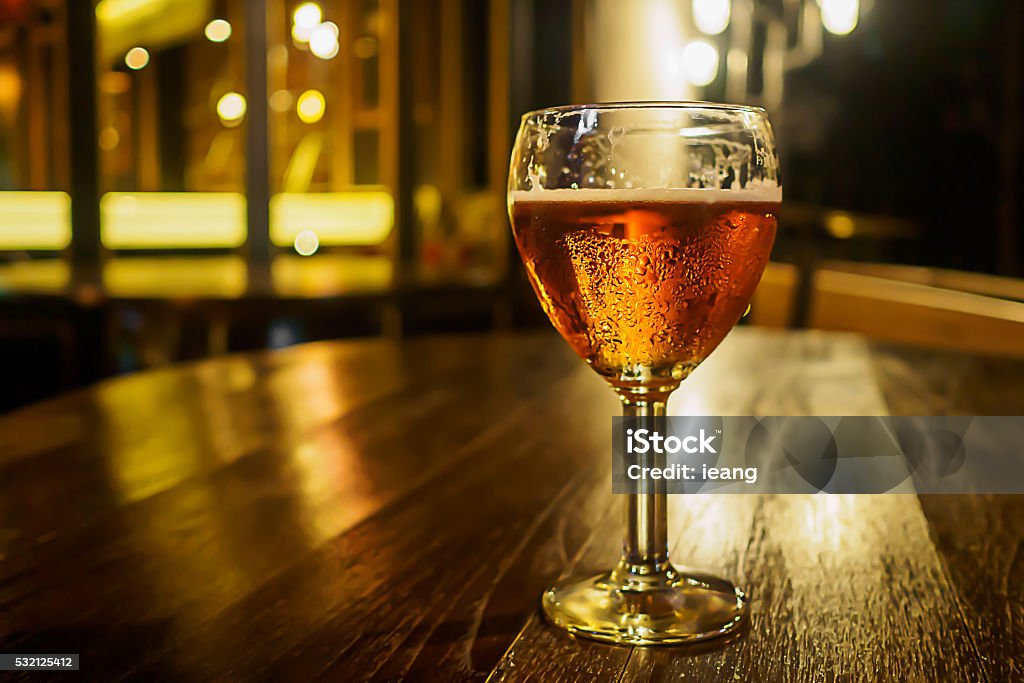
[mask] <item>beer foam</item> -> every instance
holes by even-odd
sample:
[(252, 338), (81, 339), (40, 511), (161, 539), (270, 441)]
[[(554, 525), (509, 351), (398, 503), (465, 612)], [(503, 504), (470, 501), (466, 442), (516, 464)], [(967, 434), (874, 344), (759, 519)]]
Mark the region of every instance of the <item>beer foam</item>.
[(760, 185), (736, 190), (728, 190), (708, 188), (657, 188), (629, 189), (625, 188), (605, 189), (586, 188), (580, 189), (520, 190), (509, 193), (509, 199), (513, 202), (595, 202), (678, 203), (765, 202), (777, 203), (782, 201), (782, 188), (774, 185)]

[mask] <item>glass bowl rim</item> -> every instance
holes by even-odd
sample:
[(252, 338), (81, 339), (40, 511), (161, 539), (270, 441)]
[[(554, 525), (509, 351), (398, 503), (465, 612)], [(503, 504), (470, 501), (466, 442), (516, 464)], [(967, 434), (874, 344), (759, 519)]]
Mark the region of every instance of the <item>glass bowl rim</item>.
[(653, 101), (631, 101), (578, 104), (570, 104), (541, 108), (526, 112), (521, 116), (522, 120), (550, 115), (577, 112), (582, 112), (590, 110), (601, 111), (608, 111), (638, 109), (648, 109), (655, 110), (659, 109), (692, 110), (707, 110), (757, 114), (763, 116), (767, 115), (766, 110), (757, 106), (699, 101)]

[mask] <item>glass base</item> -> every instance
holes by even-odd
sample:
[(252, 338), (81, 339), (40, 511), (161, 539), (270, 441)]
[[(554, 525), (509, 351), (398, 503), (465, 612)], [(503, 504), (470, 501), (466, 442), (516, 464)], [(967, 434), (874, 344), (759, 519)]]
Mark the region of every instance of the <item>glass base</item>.
[(602, 641), (638, 645), (662, 645), (690, 643), (732, 634), (745, 623), (748, 613), (748, 600), (742, 590), (727, 580), (713, 576), (670, 567), (654, 574), (640, 575), (627, 571), (621, 565), (616, 569), (591, 578), (566, 580), (547, 590), (542, 597), (543, 610), (550, 622), (576, 635)]

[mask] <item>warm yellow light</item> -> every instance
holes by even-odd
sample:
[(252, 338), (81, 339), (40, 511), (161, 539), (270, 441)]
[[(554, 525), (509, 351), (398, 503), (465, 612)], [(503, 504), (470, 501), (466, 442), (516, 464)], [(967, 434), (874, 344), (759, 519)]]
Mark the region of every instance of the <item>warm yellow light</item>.
[(853, 31), (858, 22), (859, 8), (859, 0), (818, 0), (821, 8), (821, 17), (824, 27), (831, 33), (838, 35), (846, 35)]
[(98, 143), (101, 150), (110, 152), (117, 147), (120, 140), (120, 136), (116, 128), (112, 126), (106, 126), (99, 132)]
[(293, 14), (293, 19), (292, 36), (296, 41), (301, 43), (308, 42), (313, 31), (316, 27), (320, 25), (322, 18), (322, 12), (320, 7), (314, 2), (308, 2), (300, 5), (296, 8)]
[(205, 37), (212, 42), (219, 43), (223, 42), (229, 39), (232, 33), (232, 28), (229, 22), (223, 19), (214, 19), (207, 24), (204, 30)]
[(287, 90), (274, 90), (269, 99), (270, 109), (281, 114), (292, 109), (292, 93)]
[(311, 124), (321, 120), (325, 112), (325, 99), (323, 94), (319, 90), (311, 89), (303, 92), (298, 98), (296, 107), (299, 118), (305, 123)]
[(132, 46), (170, 46), (190, 40), (195, 34), (201, 32), (209, 19), (211, 0), (102, 0), (95, 4), (98, 60), (101, 65), (108, 65), (121, 58)]
[(243, 245), (246, 235), (246, 204), (244, 195), (236, 193), (160, 192), (118, 193), (112, 192), (101, 197), (101, 241), (106, 248), (117, 249), (206, 248), (234, 248)]
[(126, 93), (130, 89), (131, 83), (131, 79), (129, 75), (120, 71), (109, 71), (102, 76), (99, 80), (99, 86), (102, 92), (106, 94), (117, 95)]
[(310, 297), (328, 296), (355, 291), (380, 291), (390, 287), (393, 281), (394, 266), (390, 257), (381, 255), (321, 254), (315, 259), (307, 259), (294, 254), (282, 254), (275, 257), (272, 264), (273, 287), (276, 294), (283, 296)]
[(710, 35), (717, 35), (721, 33), (728, 27), (731, 13), (731, 0), (692, 0), (692, 13), (696, 27), (703, 33)]
[(288, 90), (282, 89), (274, 92), (269, 98), (269, 105), (272, 110), (276, 112), (281, 113), (289, 111), (293, 102), (293, 98), (291, 94)]
[(825, 223), (828, 231), (831, 235), (839, 239), (847, 239), (853, 236), (855, 232), (855, 224), (852, 218), (847, 214), (843, 212), (831, 212), (826, 217)]
[(285, 193), (297, 193), (308, 192), (311, 184), (324, 147), (324, 135), (318, 131), (303, 134), (289, 160), (285, 170), (281, 191)]
[(311, 230), (301, 230), (295, 237), (293, 244), (296, 252), (303, 256), (309, 256), (316, 252), (319, 247), (319, 239), (316, 233)]
[(217, 103), (216, 108), (217, 114), (225, 125), (234, 125), (240, 122), (246, 111), (246, 100), (240, 93), (234, 92), (228, 92), (221, 96)]
[(439, 224), (442, 216), (443, 206), (443, 198), (440, 189), (433, 185), (425, 184), (417, 187), (414, 192), (413, 203), (416, 217), (420, 225), (427, 229), (433, 228)]
[(0, 293), (7, 291), (16, 291), (20, 293), (34, 293), (59, 294), (66, 291), (70, 280), (70, 270), (68, 262), (61, 258), (50, 258), (48, 259), (35, 259), (18, 261), (0, 266)]
[(293, 13), (293, 21), (295, 24), (311, 30), (321, 23), (322, 19), (322, 11), (318, 4), (314, 2), (307, 2), (298, 6)]
[(0, 191), (0, 250), (58, 250), (69, 246), (71, 235), (70, 213), (71, 201), (69, 195), (63, 192), (23, 191)]
[(148, 0), (101, 0), (96, 4), (95, 13), (98, 21), (103, 22), (128, 19), (134, 18), (134, 16), (145, 12), (152, 3)]
[(309, 38), (309, 44), (310, 52), (316, 57), (327, 60), (334, 58), (339, 53), (339, 29), (337, 25), (332, 22), (325, 22), (316, 27), (312, 32)]
[(268, 51), (268, 67), (275, 69), (286, 69), (289, 61), (289, 50), (284, 44), (278, 44), (271, 47)]
[(284, 247), (295, 246), (297, 237), (305, 230), (315, 233), (320, 245), (376, 245), (384, 241), (390, 233), (394, 222), (393, 198), (387, 191), (358, 191), (353, 192), (319, 193), (283, 193), (272, 196), (270, 204), (270, 231), (273, 244)]
[(696, 40), (689, 43), (683, 48), (681, 56), (683, 74), (688, 82), (697, 86), (705, 86), (711, 83), (716, 78), (718, 67), (718, 53), (716, 48), (708, 42), (703, 40)]
[(21, 98), (22, 92), (22, 81), (15, 67), (9, 63), (0, 64), (0, 112), (9, 117), (14, 116)]
[(149, 53), (145, 48), (136, 46), (130, 49), (125, 56), (125, 63), (130, 69), (137, 70), (144, 68), (149, 63), (150, 57)]
[(161, 257), (153, 258), (133, 256), (129, 258), (111, 258), (106, 261), (102, 270), (104, 289), (113, 297), (200, 297), (235, 298), (244, 294), (247, 284), (247, 271), (245, 262), (240, 256), (225, 256)]

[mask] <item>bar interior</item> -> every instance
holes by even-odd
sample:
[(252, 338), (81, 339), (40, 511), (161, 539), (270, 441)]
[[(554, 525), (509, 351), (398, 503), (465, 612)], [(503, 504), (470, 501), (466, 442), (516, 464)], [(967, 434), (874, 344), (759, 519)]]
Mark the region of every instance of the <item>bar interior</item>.
[[(675, 375), (669, 415), (1023, 415), (1024, 396), (1024, 3), (983, 0), (0, 0), (0, 614), (0, 651), (34, 657), (66, 652), (89, 680), (710, 680), (1018, 680), (1024, 670), (1024, 565), (1017, 560), (1024, 500), (1020, 495), (718, 495), (631, 499), (628, 522), (666, 548), (675, 562), (715, 572), (749, 591), (739, 631), (683, 647), (645, 647), (644, 626), (630, 626), (629, 645), (596, 642), (556, 619), (539, 597), (556, 581), (603, 571), (622, 549), (622, 500), (608, 488), (610, 424), (621, 403), (603, 382), (597, 331), (566, 330), (537, 261), (509, 227), (514, 198), (532, 188), (571, 192), (553, 173), (514, 187), (531, 111), (576, 103), (715, 102), (764, 108), (777, 146), (782, 207), (770, 214), (775, 246), (734, 330)], [(586, 172), (616, 193), (635, 189), (616, 168), (612, 150)], [(574, 262), (572, 309), (592, 307), (594, 273)], [(590, 154), (584, 113), (562, 172)], [(608, 379), (637, 416), (664, 413)], [(626, 257), (594, 246), (595, 257), (628, 279)], [(560, 115), (543, 119), (557, 144)], [(693, 124), (679, 136), (712, 135)], [(669, 528), (644, 526), (667, 513)]]

